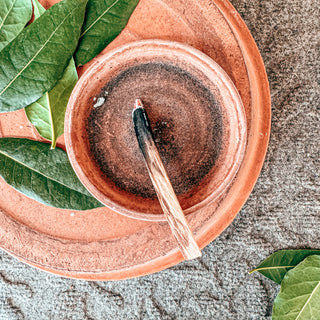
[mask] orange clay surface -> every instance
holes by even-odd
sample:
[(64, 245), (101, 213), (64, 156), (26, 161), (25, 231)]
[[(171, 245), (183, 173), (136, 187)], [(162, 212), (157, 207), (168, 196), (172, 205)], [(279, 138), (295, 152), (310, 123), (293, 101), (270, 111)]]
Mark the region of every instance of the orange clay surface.
[[(188, 44), (202, 51), (218, 63), (227, 73), (237, 87), (243, 102), (247, 119), (247, 143), (245, 155), (237, 175), (223, 198), (200, 211), (188, 215), (188, 220), (200, 247), (204, 247), (217, 237), (232, 221), (248, 197), (259, 175), (264, 159), (268, 143), (270, 130), (270, 96), (268, 83), (263, 62), (253, 39), (239, 15), (227, 0), (204, 1), (182, 0), (141, 0), (124, 31), (101, 54), (128, 42), (144, 39), (157, 39), (172, 40)], [(118, 214), (107, 208), (102, 208), (84, 212), (54, 209), (40, 204), (22, 195), (0, 180), (0, 247), (25, 262), (47, 271), (63, 276), (94, 280), (114, 280), (140, 276), (158, 271), (174, 265), (183, 260), (166, 222), (152, 222), (133, 219)], [(23, 110), (0, 115), (0, 133), (2, 137), (14, 136), (41, 140), (27, 120)], [(41, 1), (47, 9), (56, 1)], [(81, 75), (94, 60), (78, 70)], [(64, 143), (63, 136), (59, 141), (63, 147)]]

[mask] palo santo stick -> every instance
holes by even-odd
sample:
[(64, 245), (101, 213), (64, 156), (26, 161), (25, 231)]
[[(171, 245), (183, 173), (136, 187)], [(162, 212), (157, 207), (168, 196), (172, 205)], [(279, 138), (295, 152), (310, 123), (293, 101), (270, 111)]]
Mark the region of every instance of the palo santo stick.
[(135, 130), (139, 145), (146, 163), (150, 177), (158, 197), (161, 206), (174, 236), (185, 259), (190, 260), (201, 256), (201, 252), (194, 238), (174, 191), (153, 139), (145, 110), (140, 99), (137, 99), (134, 106), (133, 115), (132, 113)]

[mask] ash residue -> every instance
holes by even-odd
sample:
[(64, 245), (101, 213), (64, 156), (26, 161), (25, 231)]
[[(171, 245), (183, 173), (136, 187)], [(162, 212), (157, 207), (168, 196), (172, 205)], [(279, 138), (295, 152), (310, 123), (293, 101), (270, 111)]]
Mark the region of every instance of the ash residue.
[(156, 197), (138, 146), (133, 128), (131, 113), (135, 99), (139, 98), (143, 100), (150, 122), (154, 138), (175, 190), (178, 195), (186, 193), (199, 184), (212, 168), (220, 152), (223, 131), (220, 107), (212, 93), (200, 82), (190, 74), (173, 65), (158, 63), (149, 63), (128, 68), (110, 81), (102, 88), (99, 98), (103, 97), (105, 103), (97, 108), (93, 108), (88, 121), (88, 134), (91, 151), (102, 171), (108, 179), (112, 180), (119, 188), (139, 196), (152, 198)]

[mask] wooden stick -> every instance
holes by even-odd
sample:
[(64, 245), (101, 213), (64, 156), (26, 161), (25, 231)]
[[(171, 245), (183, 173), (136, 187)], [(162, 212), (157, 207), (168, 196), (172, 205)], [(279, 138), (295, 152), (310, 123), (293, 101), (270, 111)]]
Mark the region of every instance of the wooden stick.
[(153, 139), (145, 110), (140, 99), (137, 99), (134, 106), (133, 115), (133, 121), (138, 142), (146, 163), (150, 177), (158, 197), (161, 206), (174, 236), (185, 259), (189, 260), (197, 258), (201, 256), (201, 252), (194, 238), (172, 186)]

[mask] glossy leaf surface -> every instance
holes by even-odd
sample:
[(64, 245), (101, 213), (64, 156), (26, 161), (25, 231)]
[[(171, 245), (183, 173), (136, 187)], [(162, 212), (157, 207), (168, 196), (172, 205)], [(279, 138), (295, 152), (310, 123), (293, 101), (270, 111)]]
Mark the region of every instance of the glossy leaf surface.
[(73, 170), (68, 159), (66, 152), (59, 148), (52, 150), (49, 144), (26, 139), (10, 138), (0, 138), (0, 174), (7, 183), (22, 193), (46, 205), (65, 209), (86, 210), (104, 206), (93, 197), (92, 197), (79, 180)]
[(139, 1), (140, 0), (89, 0), (87, 6), (85, 21), (81, 33), (79, 45), (76, 51), (75, 56), (76, 65), (83, 65), (89, 61), (102, 51), (122, 30), (126, 25), (132, 13)]
[(315, 255), (313, 256), (309, 256), (286, 274), (282, 282), (280, 291), (274, 302), (272, 318), (274, 320), (316, 320), (320, 319), (320, 256)]
[(268, 278), (276, 282), (276, 283), (280, 284), (286, 273), (297, 265), (308, 256), (313, 255), (320, 255), (320, 250), (316, 250), (302, 249), (301, 250), (297, 249), (298, 250), (281, 250), (276, 252), (271, 255), (260, 264), (257, 268), (253, 269), (250, 273), (257, 271), (259, 272)]
[(0, 0), (0, 51), (21, 32), (25, 26), (31, 18), (32, 12), (32, 6), (30, 0)]
[(74, 52), (77, 45), (84, 16), (85, 6), (87, 0), (63, 0), (53, 6), (27, 27), (11, 42), (0, 52), (0, 112), (4, 112), (13, 111), (25, 107), (39, 99), (43, 94), (52, 89), (57, 82), (62, 76)]
[[(72, 58), (66, 69), (62, 78), (57, 83), (53, 89), (46, 93), (38, 100), (25, 109), (28, 119), (35, 127), (41, 136), (53, 142), (50, 147), (54, 148), (58, 137), (64, 133), (64, 118), (67, 104), (72, 91), (78, 79), (77, 73), (73, 59)], [(33, 2), (35, 20), (46, 11), (37, 0), (32, 0)]]

